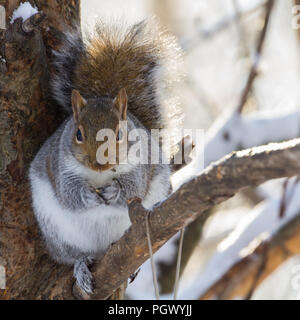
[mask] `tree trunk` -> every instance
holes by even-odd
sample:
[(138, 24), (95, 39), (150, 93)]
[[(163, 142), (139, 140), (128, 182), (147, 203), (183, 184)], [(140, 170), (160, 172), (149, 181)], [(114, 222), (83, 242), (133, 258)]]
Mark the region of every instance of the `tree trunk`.
[[(27, 176), (29, 164), (43, 142), (57, 127), (63, 118), (55, 103), (49, 99), (48, 93), (51, 50), (58, 48), (61, 31), (71, 26), (80, 24), (80, 1), (54, 0), (47, 1), (41, 0), (30, 1), (32, 5), (36, 5), (39, 11), (44, 11), (45, 19), (42, 13), (28, 21), (26, 26), (20, 18), (10, 25), (10, 18), (14, 9), (18, 7), (20, 0), (0, 0), (0, 5), (6, 9), (6, 30), (0, 30), (0, 190), (0, 264), (6, 268), (6, 290), (0, 290), (0, 299), (53, 299), (61, 296), (72, 298), (71, 290), (62, 294), (63, 283), (71, 279), (71, 268), (58, 265), (50, 259), (44, 247), (32, 212), (29, 187)], [(59, 283), (54, 281), (60, 279)]]

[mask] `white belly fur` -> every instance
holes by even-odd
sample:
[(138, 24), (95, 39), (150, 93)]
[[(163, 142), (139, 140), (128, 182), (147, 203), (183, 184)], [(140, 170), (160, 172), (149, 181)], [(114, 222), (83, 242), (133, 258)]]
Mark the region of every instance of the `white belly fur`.
[(129, 228), (131, 224), (128, 214), (128, 209), (125, 207), (114, 207), (103, 205), (81, 212), (74, 213), (61, 207), (55, 196), (50, 182), (35, 176), (31, 177), (32, 183), (33, 205), (36, 216), (42, 230), (46, 230), (49, 235), (49, 231), (53, 234), (53, 238), (57, 238), (70, 245), (75, 246), (83, 251), (102, 252), (106, 250), (112, 242), (117, 241), (123, 234), (125, 230)]

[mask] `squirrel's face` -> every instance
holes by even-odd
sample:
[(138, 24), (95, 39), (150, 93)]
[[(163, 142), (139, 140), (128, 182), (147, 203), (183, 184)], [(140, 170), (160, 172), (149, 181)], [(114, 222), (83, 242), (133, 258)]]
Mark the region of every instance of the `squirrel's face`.
[[(85, 166), (93, 170), (100, 172), (110, 169), (119, 163), (119, 148), (126, 142), (127, 136), (122, 130), (120, 126), (120, 121), (126, 120), (127, 116), (127, 97), (125, 89), (122, 88), (115, 99), (105, 98), (93, 99), (85, 100), (76, 89), (72, 91), (72, 104), (75, 127), (73, 138), (73, 145), (74, 155), (77, 160)], [(110, 129), (104, 132), (103, 129)], [(110, 150), (116, 150), (111, 153)], [(105, 134), (108, 133), (109, 137)]]

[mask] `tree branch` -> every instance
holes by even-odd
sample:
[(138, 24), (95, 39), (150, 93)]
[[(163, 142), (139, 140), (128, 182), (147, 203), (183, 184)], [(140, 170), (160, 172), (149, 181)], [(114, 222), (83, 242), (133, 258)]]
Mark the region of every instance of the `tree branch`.
[[(168, 199), (158, 207), (154, 209), (150, 216), (151, 235), (154, 252), (158, 250), (163, 244), (179, 230), (197, 218), (207, 219), (203, 214), (207, 209), (228, 199), (241, 189), (248, 186), (254, 187), (270, 179), (293, 176), (300, 174), (300, 138), (287, 142), (258, 147), (234, 153), (208, 167), (201, 175), (185, 184)], [(95, 268), (94, 273), (96, 284), (96, 290), (92, 298), (103, 299), (109, 296), (149, 257), (147, 245), (145, 221), (144, 217), (147, 213), (143, 208), (138, 200), (134, 200), (129, 206), (131, 218), (133, 224), (127, 233), (115, 244), (110, 248)]]
[(246, 299), (250, 298), (255, 289), (274, 271), (284, 262), (289, 258), (300, 253), (300, 216), (298, 215), (283, 227), (269, 240), (261, 242), (260, 244), (245, 257), (238, 262), (233, 266), (223, 275), (221, 279), (208, 289), (199, 299), (233, 299), (237, 297)]

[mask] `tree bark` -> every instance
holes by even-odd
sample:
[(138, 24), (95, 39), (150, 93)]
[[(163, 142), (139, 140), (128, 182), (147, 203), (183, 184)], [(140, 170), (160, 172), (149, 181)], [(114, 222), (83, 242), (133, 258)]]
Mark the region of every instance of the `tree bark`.
[(38, 0), (31, 3), (44, 12), (46, 16), (43, 22), (39, 21), (40, 26), (32, 25), (33, 32), (24, 26), (22, 19), (17, 19), (14, 24), (10, 24), (10, 17), (21, 1), (15, 0), (0, 0), (0, 4), (6, 8), (6, 30), (2, 30), (0, 36), (0, 127), (1, 133), (0, 142), (0, 264), (6, 267), (6, 291), (0, 290), (0, 299), (26, 299), (57, 298), (65, 296), (55, 285), (57, 280), (62, 281), (64, 275), (69, 268), (58, 266), (49, 258), (45, 250), (32, 213), (29, 186), (27, 179), (27, 171), (30, 162), (42, 143), (57, 127), (63, 118), (60, 112), (53, 101), (49, 101), (48, 88), (50, 67), (49, 62), (52, 49), (58, 48), (61, 31), (75, 24), (80, 24), (80, 1), (53, 0), (47, 1)]

